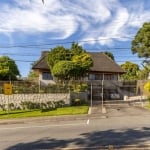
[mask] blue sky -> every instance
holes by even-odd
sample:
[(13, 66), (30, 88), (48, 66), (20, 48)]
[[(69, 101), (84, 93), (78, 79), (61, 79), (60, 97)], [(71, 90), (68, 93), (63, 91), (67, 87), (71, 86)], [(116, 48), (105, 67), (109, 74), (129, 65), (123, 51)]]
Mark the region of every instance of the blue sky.
[(140, 65), (142, 60), (137, 57), (136, 55), (132, 55), (130, 48), (131, 46), (131, 42), (139, 29), (143, 24), (145, 22), (150, 22), (150, 0), (45, 0), (44, 6), (41, 0), (0, 0), (0, 55), (7, 55), (15, 60), (20, 72), (23, 77), (27, 76), (29, 72), (31, 67), (31, 63), (35, 61), (40, 57), (41, 51), (45, 50), (49, 50), (57, 45), (62, 45), (65, 47), (70, 47), (72, 41), (77, 42), (81, 45), (88, 51), (94, 51), (98, 52), (107, 51), (112, 52), (114, 56), (117, 63), (120, 64), (124, 63), (126, 61), (131, 61)]

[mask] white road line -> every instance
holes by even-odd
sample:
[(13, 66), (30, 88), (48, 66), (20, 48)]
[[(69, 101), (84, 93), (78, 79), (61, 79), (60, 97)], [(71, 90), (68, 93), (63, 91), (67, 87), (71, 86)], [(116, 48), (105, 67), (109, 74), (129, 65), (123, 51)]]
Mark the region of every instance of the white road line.
[(88, 125), (90, 120), (88, 119), (86, 124)]
[(37, 125), (33, 126), (26, 126), (12, 127), (8, 128), (4, 127), (5, 128), (0, 128), (0, 130), (9, 130), (22, 129), (35, 128), (39, 128), (52, 127), (56, 127), (69, 126), (74, 126), (85, 125), (88, 123), (78, 123), (74, 124), (63, 124), (55, 125), (57, 124), (51, 125), (41, 125), (37, 126), (39, 125), (35, 126)]

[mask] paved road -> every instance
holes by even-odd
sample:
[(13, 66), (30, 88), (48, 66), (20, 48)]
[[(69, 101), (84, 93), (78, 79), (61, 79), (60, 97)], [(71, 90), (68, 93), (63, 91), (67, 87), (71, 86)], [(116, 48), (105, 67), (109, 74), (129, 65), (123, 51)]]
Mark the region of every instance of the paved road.
[[(11, 124), (4, 124), (3, 125), (1, 121), (0, 130), (0, 149), (4, 150), (35, 150), (60, 149), (73, 148), (86, 149), (87, 147), (93, 149), (103, 149), (108, 147), (108, 145), (112, 145), (125, 147), (127, 145), (150, 145), (150, 112), (145, 110), (133, 107), (125, 106), (126, 107), (120, 106), (106, 106), (107, 110), (107, 114), (101, 114), (101, 112), (92, 115), (79, 117), (72, 119), (55, 119), (53, 120), (49, 119), (45, 119), (31, 122), (31, 120), (23, 123)], [(150, 149), (148, 147), (145, 149)]]

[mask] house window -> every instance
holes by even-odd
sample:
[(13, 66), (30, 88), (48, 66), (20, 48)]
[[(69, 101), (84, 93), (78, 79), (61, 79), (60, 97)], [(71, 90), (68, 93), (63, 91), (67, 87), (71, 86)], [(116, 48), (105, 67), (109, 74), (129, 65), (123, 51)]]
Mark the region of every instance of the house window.
[(95, 80), (95, 75), (93, 74), (89, 74), (89, 80)]
[(45, 80), (52, 80), (53, 78), (49, 72), (43, 72), (42, 75), (42, 79)]
[(101, 74), (95, 74), (95, 80), (102, 80), (103, 79), (103, 75)]

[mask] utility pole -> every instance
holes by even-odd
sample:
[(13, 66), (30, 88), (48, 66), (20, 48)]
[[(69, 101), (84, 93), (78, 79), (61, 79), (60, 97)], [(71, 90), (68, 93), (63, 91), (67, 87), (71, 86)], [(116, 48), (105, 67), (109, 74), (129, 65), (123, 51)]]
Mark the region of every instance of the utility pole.
[(106, 113), (106, 108), (104, 106), (104, 74), (103, 72), (102, 83), (102, 113)]
[(104, 92), (103, 88), (104, 84), (103, 86), (104, 82), (104, 73), (103, 75), (101, 84), (102, 86), (102, 92), (101, 90), (102, 94), (101, 92), (102, 102), (102, 111), (103, 109), (103, 100), (104, 96), (103, 95), (103, 90)]
[(93, 87), (92, 82), (91, 80), (91, 94), (90, 93), (91, 97), (91, 112), (89, 113), (92, 113), (92, 108), (93, 104), (92, 100), (93, 94), (92, 96), (93, 92), (92, 94), (93, 90), (92, 89), (93, 89), (92, 85)]

